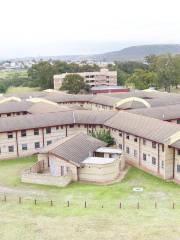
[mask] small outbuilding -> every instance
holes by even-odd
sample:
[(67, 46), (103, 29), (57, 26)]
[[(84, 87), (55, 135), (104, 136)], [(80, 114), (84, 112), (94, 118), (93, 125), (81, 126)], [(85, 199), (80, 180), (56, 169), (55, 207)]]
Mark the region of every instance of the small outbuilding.
[(108, 183), (115, 180), (120, 175), (124, 168), (124, 162), (122, 157), (121, 159), (121, 150), (113, 148), (106, 147), (106, 143), (99, 140), (83, 133), (78, 133), (78, 134), (65, 138), (40, 150), (38, 154), (38, 162), (33, 166), (25, 171), (22, 176), (22, 181), (27, 182), (41, 184), (61, 186), (65, 186), (74, 181), (81, 181), (97, 183)]

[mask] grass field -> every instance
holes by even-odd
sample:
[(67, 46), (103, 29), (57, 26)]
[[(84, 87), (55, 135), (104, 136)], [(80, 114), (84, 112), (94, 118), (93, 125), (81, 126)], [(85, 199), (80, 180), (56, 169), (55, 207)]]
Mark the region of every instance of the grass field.
[(20, 86), (18, 87), (9, 87), (6, 93), (21, 93), (30, 92), (39, 91), (39, 88), (35, 88), (25, 87)]
[[(179, 225), (180, 217), (180, 186), (173, 183), (167, 182), (143, 172), (135, 168), (131, 168), (123, 181), (109, 186), (98, 186), (79, 183), (73, 183), (66, 188), (62, 188), (46, 186), (40, 186), (29, 184), (23, 184), (20, 180), (20, 174), (24, 168), (28, 167), (36, 161), (36, 157), (30, 157), (17, 160), (0, 161), (0, 189), (2, 193), (2, 188), (14, 190), (14, 192), (7, 194), (7, 202), (1, 202), (0, 207), (0, 239), (24, 239), (43, 240), (62, 239), (67, 240), (71, 239), (76, 240), (89, 238), (93, 239), (139, 239), (137, 240), (152, 239), (162, 240), (171, 239), (179, 239), (180, 231)], [(136, 193), (132, 191), (132, 187), (144, 187), (143, 193)], [(18, 204), (17, 198), (19, 194), (23, 194), (22, 204)], [(37, 200), (37, 205), (35, 206), (33, 200), (36, 196)], [(122, 203), (122, 209), (118, 208), (120, 200)], [(140, 204), (140, 209), (136, 209), (138, 200)], [(84, 201), (87, 200), (87, 208), (84, 208)], [(175, 209), (172, 209), (172, 202), (175, 201)], [(70, 208), (66, 206), (68, 199), (70, 202)], [(49, 206), (51, 198), (53, 201), (53, 206)], [(157, 210), (154, 206), (155, 201), (157, 201)]]
[(24, 78), (28, 77), (27, 76), (27, 70), (17, 70), (19, 71), (15, 70), (8, 71), (6, 70), (1, 70), (0, 73), (0, 79), (9, 79), (17, 77)]

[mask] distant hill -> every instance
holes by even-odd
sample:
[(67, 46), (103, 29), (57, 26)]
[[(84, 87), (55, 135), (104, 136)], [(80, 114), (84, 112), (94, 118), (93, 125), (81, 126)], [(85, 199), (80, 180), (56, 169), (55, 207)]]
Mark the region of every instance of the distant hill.
[(128, 47), (121, 50), (120, 51), (108, 52), (107, 53), (94, 55), (94, 59), (101, 61), (143, 61), (144, 57), (150, 55), (159, 55), (168, 53), (175, 54), (180, 54), (180, 44), (160, 44), (156, 45), (144, 45)]
[(34, 60), (34, 59), (38, 61), (41, 60), (51, 60), (72, 61), (84, 61), (88, 60), (105, 61), (111, 62), (112, 61), (143, 61), (144, 57), (150, 55), (159, 55), (168, 53), (175, 54), (180, 54), (180, 44), (155, 44), (151, 45), (145, 45), (133, 46), (125, 48), (119, 51), (116, 51), (99, 54), (89, 55), (63, 55), (51, 56), (31, 57), (22, 58), (8, 59), (14, 61), (23, 60), (25, 61), (30, 60)]

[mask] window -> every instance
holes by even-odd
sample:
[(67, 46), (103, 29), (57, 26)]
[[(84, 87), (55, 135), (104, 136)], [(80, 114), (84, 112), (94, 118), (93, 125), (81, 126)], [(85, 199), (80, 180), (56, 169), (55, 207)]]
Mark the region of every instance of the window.
[(122, 137), (122, 132), (119, 132), (119, 136)]
[(34, 143), (35, 149), (40, 148), (40, 142), (36, 142)]
[(13, 138), (13, 133), (12, 132), (8, 132), (7, 135), (8, 135), (8, 139)]
[(80, 128), (80, 126), (82, 125), (78, 124), (78, 128)]
[(122, 151), (122, 144), (119, 144), (119, 147)]
[(177, 155), (180, 155), (180, 150), (177, 150)]
[(50, 134), (51, 132), (51, 127), (47, 127), (46, 130), (46, 134)]
[(152, 142), (152, 148), (156, 148), (156, 142)]
[(10, 152), (14, 152), (14, 146), (8, 146), (8, 151)]
[(126, 139), (129, 139), (129, 135), (127, 133), (126, 135)]
[(63, 126), (61, 126), (61, 129), (63, 129)]
[(27, 150), (28, 148), (27, 149), (27, 144), (22, 144), (22, 150)]
[(59, 126), (56, 126), (56, 130), (60, 129), (59, 128)]
[(146, 161), (147, 160), (146, 155), (147, 154), (143, 153), (143, 160)]
[(143, 145), (146, 145), (146, 139), (143, 139)]
[(155, 165), (156, 165), (156, 158), (154, 157), (152, 157), (152, 164)]
[(134, 142), (137, 142), (137, 137), (135, 137), (134, 140)]
[(177, 124), (180, 124), (180, 119), (177, 119)]
[(161, 168), (164, 169), (164, 161), (161, 161)]
[(68, 126), (71, 128), (74, 128), (74, 125), (72, 124)]
[(162, 145), (162, 152), (164, 152), (164, 145)]
[(25, 137), (26, 135), (26, 130), (22, 130), (21, 133), (21, 137)]
[(134, 157), (137, 157), (137, 150), (134, 150)]
[(8, 113), (7, 115), (8, 117), (11, 116), (11, 113)]
[(179, 174), (180, 170), (180, 165), (178, 163), (177, 165), (177, 171)]
[(39, 129), (34, 129), (34, 135), (39, 135)]
[(126, 153), (128, 153), (129, 155), (130, 149), (129, 151), (129, 147), (126, 147)]
[(48, 145), (52, 144), (52, 140), (48, 140), (47, 142), (47, 146)]

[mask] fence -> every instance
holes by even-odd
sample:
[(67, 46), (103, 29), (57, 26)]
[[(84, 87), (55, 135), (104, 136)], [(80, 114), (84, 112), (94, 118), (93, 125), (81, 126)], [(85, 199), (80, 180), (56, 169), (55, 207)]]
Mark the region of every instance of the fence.
[(163, 202), (153, 201), (147, 205), (147, 203), (143, 205), (143, 201), (135, 201), (129, 205), (128, 201), (120, 201), (116, 203), (116, 204), (105, 201), (106, 202), (96, 200), (95, 202), (93, 201), (86, 201), (88, 200), (78, 202), (78, 204), (74, 201), (67, 200), (62, 202), (62, 201), (45, 198), (30, 197), (14, 196), (4, 193), (5, 194), (0, 194), (0, 202), (9, 203), (13, 203), (21, 205), (24, 204), (31, 204), (35, 206), (43, 204), (45, 204), (50, 207), (57, 206), (59, 206), (65, 208), (72, 208), (76, 207), (85, 208), (100, 208), (104, 209), (106, 208), (111, 209), (108, 207), (119, 209), (137, 209), (137, 210), (149, 208), (154, 209), (161, 209), (165, 207), (167, 208), (165, 209), (180, 209), (180, 202), (168, 201), (167, 200), (165, 205), (161, 203)]

